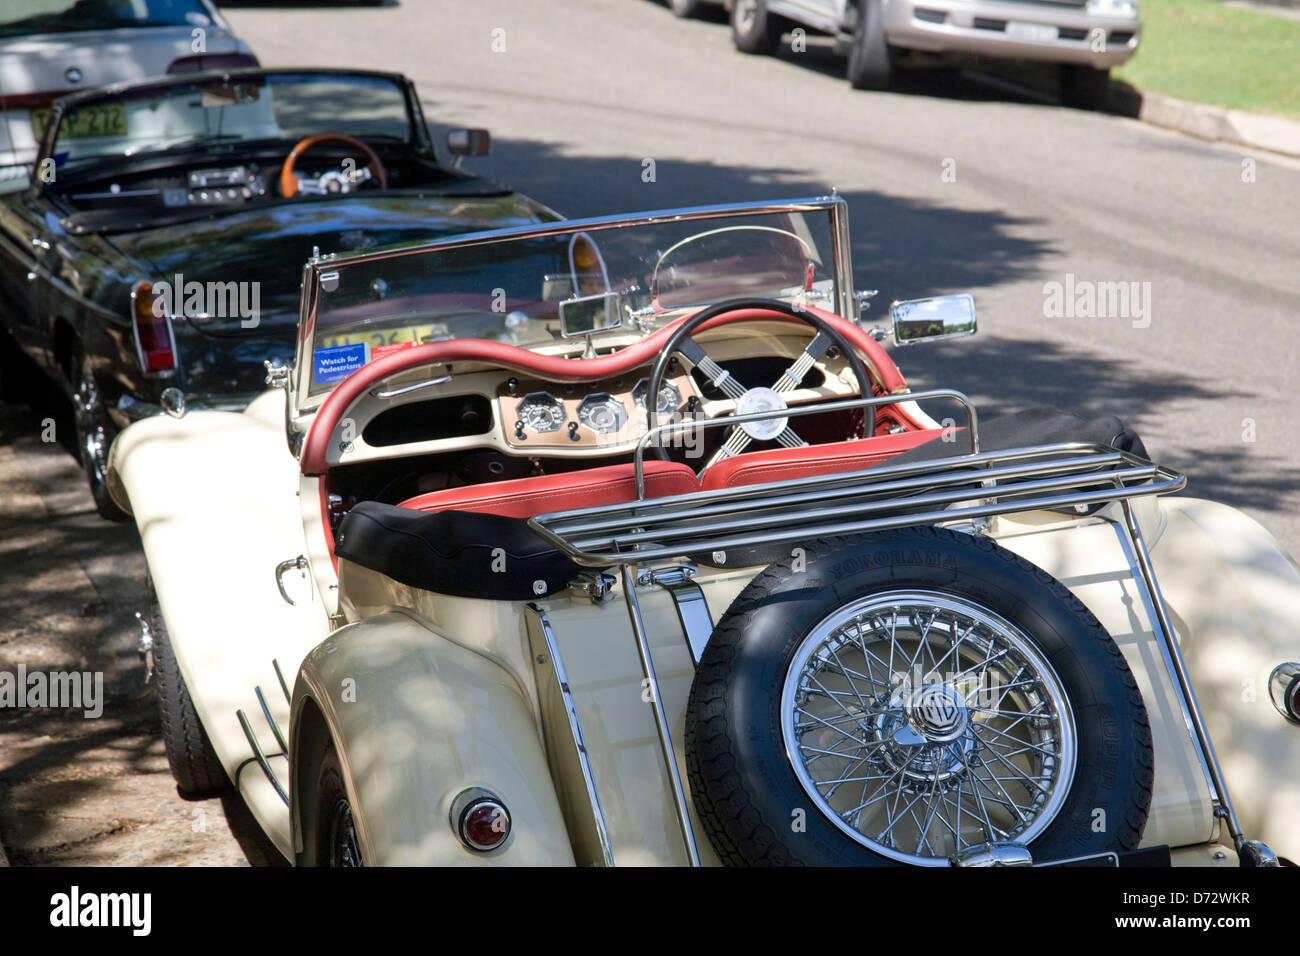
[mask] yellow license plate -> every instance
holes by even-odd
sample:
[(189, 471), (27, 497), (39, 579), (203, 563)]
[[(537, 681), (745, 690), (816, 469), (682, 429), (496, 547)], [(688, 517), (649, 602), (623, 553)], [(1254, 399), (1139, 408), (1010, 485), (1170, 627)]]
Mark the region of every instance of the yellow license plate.
[[(105, 103), (82, 106), (65, 115), (60, 126), (60, 139), (69, 138), (123, 137), (127, 135), (127, 128), (124, 103)], [(50, 113), (48, 107), (31, 110), (31, 119), (34, 137), (38, 141), (43, 139)]]
[(319, 348), (331, 348), (348, 345), (367, 344), (373, 349), (396, 345), (425, 342), (448, 336), (449, 332), (446, 326), (439, 323), (379, 331), (343, 333), (323, 336), (315, 346)]

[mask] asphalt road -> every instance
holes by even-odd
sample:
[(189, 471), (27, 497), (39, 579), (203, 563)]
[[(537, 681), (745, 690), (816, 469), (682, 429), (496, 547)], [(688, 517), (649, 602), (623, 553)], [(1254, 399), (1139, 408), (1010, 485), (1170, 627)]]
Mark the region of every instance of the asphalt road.
[[(233, 24), (267, 65), (335, 65), (401, 70), (417, 80), (434, 126), (485, 125), (494, 134), (494, 154), (470, 163), (574, 217), (711, 202), (797, 197), (837, 190), (850, 203), (857, 286), (881, 289), (877, 301), (972, 290), (981, 316), (978, 337), (910, 349), (899, 360), (913, 385), (960, 387), (988, 417), (1043, 403), (1119, 417), (1135, 425), (1156, 457), (1189, 473), (1188, 493), (1238, 505), (1269, 527), (1292, 553), (1300, 553), (1300, 433), (1296, 418), (1300, 363), (1291, 327), (1300, 317), (1300, 163), (1200, 142), (1121, 118), (1073, 111), (970, 74), (917, 75), (892, 93), (854, 93), (839, 76), (842, 66), (822, 44), (770, 59), (735, 54), (723, 22), (680, 22), (651, 0), (392, 0), (382, 8), (222, 4)], [(133, 529), (100, 522), (65, 446), (40, 441), (45, 419), (54, 417), (61, 441), (72, 433), (58, 399), (41, 393), (26, 407), (0, 409), (0, 659), (104, 669), (109, 700), (102, 723), (0, 715), (0, 838), (15, 863), (233, 863), (267, 858), (236, 806), (183, 804), (170, 785), (135, 644), (133, 612), (143, 606), (143, 565)], [(1142, 308), (1112, 317), (1051, 317), (1046, 284), (1136, 282)]]

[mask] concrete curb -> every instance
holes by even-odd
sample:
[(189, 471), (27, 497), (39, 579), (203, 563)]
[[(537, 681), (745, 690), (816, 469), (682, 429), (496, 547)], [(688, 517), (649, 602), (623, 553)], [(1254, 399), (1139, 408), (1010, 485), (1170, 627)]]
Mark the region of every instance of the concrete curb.
[(1235, 144), (1300, 158), (1300, 122), (1286, 119), (1180, 100), (1160, 94), (1143, 92), (1137, 114), (1139, 121), (1176, 130), (1202, 139)]

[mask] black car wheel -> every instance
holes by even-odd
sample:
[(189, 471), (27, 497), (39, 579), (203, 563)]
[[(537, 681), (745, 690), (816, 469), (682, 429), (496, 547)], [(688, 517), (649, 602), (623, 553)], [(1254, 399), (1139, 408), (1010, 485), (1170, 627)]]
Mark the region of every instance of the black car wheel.
[(102, 403), (91, 365), (82, 347), (78, 345), (74, 353), (72, 370), (73, 376), (72, 393), (77, 449), (81, 465), (86, 475), (97, 512), (107, 520), (124, 521), (129, 517), (112, 499), (108, 492), (107, 479), (108, 450), (116, 432)]
[(1109, 104), (1111, 87), (1109, 70), (1077, 65), (1062, 65), (1061, 70), (1062, 100), (1066, 105), (1078, 108), (1092, 110), (1105, 110)]
[(1039, 862), (1136, 847), (1146, 822), (1153, 778), (1152, 741), (1142, 697), (1120, 649), (1082, 603), (1044, 571), (984, 538), (926, 527), (814, 542), (802, 556), (773, 564), (748, 585), (716, 626), (692, 685), (686, 721), (687, 766), (695, 806), (722, 861), (735, 864), (943, 865), (990, 842), (1023, 844)]
[(850, 48), (847, 67), (847, 78), (854, 89), (882, 90), (889, 88), (893, 75), (893, 54), (886, 40), (881, 0), (862, 0), (858, 9), (852, 44)]
[(161, 728), (168, 763), (180, 794), (187, 799), (201, 799), (230, 791), (230, 782), (199, 718), (172, 649), (166, 624), (160, 611), (151, 575), (147, 580), (150, 631)]
[(767, 11), (765, 0), (734, 0), (731, 12), (732, 39), (736, 49), (748, 54), (772, 54), (778, 49), (781, 40), (783, 21)]
[(298, 866), (345, 867), (363, 867), (364, 863), (338, 756), (331, 742), (325, 739), (323, 752), (318, 752), (315, 782), (304, 795), (301, 812), (304, 850), (297, 857)]

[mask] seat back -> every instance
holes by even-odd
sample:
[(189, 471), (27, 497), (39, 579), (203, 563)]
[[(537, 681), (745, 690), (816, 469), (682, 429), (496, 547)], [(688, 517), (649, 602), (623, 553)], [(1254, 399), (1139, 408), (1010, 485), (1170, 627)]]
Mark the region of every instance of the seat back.
[(940, 437), (944, 429), (927, 429), (846, 441), (790, 448), (779, 448), (747, 453), (724, 459), (708, 467), (700, 478), (700, 488), (706, 491), (842, 472), (850, 472), (869, 468), (894, 456)]
[[(400, 502), (400, 507), (432, 512), (451, 510), (491, 514), (504, 517), (527, 518), (540, 514), (576, 508), (628, 502), (636, 499), (635, 471), (631, 462), (592, 469), (494, 482), (429, 492)], [(700, 487), (690, 466), (675, 462), (649, 460), (644, 463), (645, 497), (664, 497), (698, 491)]]

